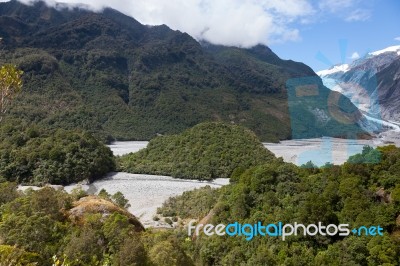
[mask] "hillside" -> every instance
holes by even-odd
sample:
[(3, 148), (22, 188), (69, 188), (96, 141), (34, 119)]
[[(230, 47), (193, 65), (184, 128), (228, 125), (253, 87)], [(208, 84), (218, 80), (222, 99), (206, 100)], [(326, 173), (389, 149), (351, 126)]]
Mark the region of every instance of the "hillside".
[[(24, 72), (24, 90), (11, 109), (9, 118), (18, 117), (30, 122), (35, 122), (47, 128), (84, 129), (95, 133), (104, 139), (135, 140), (151, 139), (158, 134), (175, 134), (204, 121), (223, 121), (242, 125), (251, 129), (264, 141), (276, 141), (289, 138), (327, 136), (346, 136), (348, 131), (353, 136), (362, 132), (354, 122), (345, 125), (331, 113), (327, 96), (331, 94), (312, 70), (304, 64), (281, 59), (268, 48), (261, 45), (248, 49), (218, 46), (198, 42), (186, 33), (171, 30), (166, 26), (145, 26), (133, 19), (111, 9), (106, 9), (101, 13), (95, 13), (81, 9), (70, 9), (60, 6), (56, 9), (47, 7), (41, 1), (28, 6), (15, 1), (0, 3), (0, 35), (2, 39), (0, 50), (0, 63), (16, 63)], [(298, 85), (312, 86), (318, 97), (298, 97), (288, 85), (298, 82), (302, 77), (306, 77), (306, 85), (302, 79)], [(337, 107), (347, 113), (358, 113), (357, 109), (346, 98), (334, 93)]]
[(90, 134), (86, 132), (59, 129), (50, 131), (33, 124), (28, 125), (20, 120), (16, 120), (11, 123), (0, 123), (0, 182), (9, 181), (31, 185), (60, 184), (65, 185), (85, 180), (93, 181), (102, 177), (115, 169), (115, 163), (113, 155), (110, 149)]
[(141, 173), (161, 175), (167, 175), (179, 178), (200, 179), (229, 178), (233, 171), (238, 168), (246, 168), (266, 162), (271, 161), (275, 159), (274, 155), (263, 146), (254, 133), (244, 128), (239, 126), (220, 123), (202, 123), (177, 135), (158, 137), (150, 141), (147, 148), (143, 149), (136, 153), (133, 153), (123, 156), (117, 160), (121, 171), (125, 171), (133, 173)]
[(323, 78), (325, 84), (331, 88), (334, 88), (350, 98), (353, 102), (358, 103), (360, 109), (369, 115), (376, 118), (400, 123), (400, 110), (399, 106), (400, 96), (400, 91), (398, 88), (400, 84), (400, 46), (392, 46), (381, 50), (372, 52), (348, 65), (336, 66), (336, 69), (324, 70), (317, 73)]
[[(187, 220), (196, 219), (199, 224), (226, 225), (237, 222), (242, 225), (242, 229), (233, 229), (238, 235), (208, 236), (202, 233), (191, 241), (193, 247), (191, 253), (197, 265), (398, 265), (400, 252), (400, 180), (398, 175), (400, 163), (400, 149), (392, 145), (375, 149), (366, 147), (361, 154), (351, 157), (348, 162), (341, 166), (334, 166), (317, 169), (306, 169), (278, 161), (257, 166), (235, 174), (231, 179), (231, 184), (217, 190), (207, 188), (191, 191), (170, 199), (159, 209), (159, 213), (166, 216), (180, 217)], [(332, 224), (349, 224), (350, 230), (363, 226), (380, 225), (384, 232), (382, 236), (350, 233), (346, 236), (316, 234), (305, 236), (301, 228), (296, 235), (291, 235), (284, 239), (277, 232), (279, 227), (272, 227), (264, 231), (259, 227), (251, 227), (261, 222), (262, 226), (279, 223), (287, 224), (302, 224), (307, 225), (321, 223), (325, 226)], [(188, 230), (185, 226), (184, 233)]]
[[(155, 265), (143, 263), (147, 260), (147, 250), (144, 249), (140, 234), (144, 234), (144, 229), (140, 222), (132, 215), (109, 200), (94, 196), (87, 196), (75, 194), (68, 194), (64, 191), (46, 187), (36, 191), (30, 191), (23, 193), (17, 190), (17, 184), (5, 182), (0, 184), (0, 206), (2, 214), (0, 222), (0, 265), (40, 265), (44, 266), (51, 265), (69, 265), (73, 266), (84, 265), (112, 265)], [(100, 263), (104, 255), (104, 263)]]

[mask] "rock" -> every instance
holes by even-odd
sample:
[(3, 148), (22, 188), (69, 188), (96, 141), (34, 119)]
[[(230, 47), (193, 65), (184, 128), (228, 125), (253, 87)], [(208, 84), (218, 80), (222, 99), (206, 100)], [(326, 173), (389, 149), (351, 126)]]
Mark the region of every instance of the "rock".
[(114, 213), (118, 213), (123, 215), (127, 217), (130, 223), (135, 226), (136, 231), (140, 232), (145, 230), (144, 227), (134, 215), (130, 213), (126, 210), (121, 208), (115, 204), (109, 201), (93, 195), (92, 195), (81, 198), (80, 200), (73, 203), (74, 207), (68, 211), (68, 215), (69, 219), (79, 224), (83, 224), (85, 222), (84, 219), (85, 214), (91, 214), (100, 213), (104, 218)]
[(384, 188), (380, 188), (375, 194), (376, 196), (381, 202), (390, 203), (392, 202), (392, 199), (390, 193), (384, 190)]

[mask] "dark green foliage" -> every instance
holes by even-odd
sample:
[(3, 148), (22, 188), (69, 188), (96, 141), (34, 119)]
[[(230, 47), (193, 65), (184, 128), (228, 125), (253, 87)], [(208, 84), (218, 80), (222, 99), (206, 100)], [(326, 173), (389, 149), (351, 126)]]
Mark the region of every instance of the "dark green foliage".
[(361, 154), (357, 154), (353, 156), (352, 156), (348, 159), (348, 163), (355, 164), (374, 164), (379, 163), (381, 159), (381, 155), (379, 150), (373, 149), (374, 148), (368, 146), (364, 146)]
[(400, 153), (399, 149), (392, 145), (381, 147), (374, 149), (365, 146), (361, 154), (355, 155), (349, 158), (348, 162), (344, 164), (343, 168), (350, 174), (362, 176), (361, 183), (370, 186), (382, 187), (386, 189), (393, 188), (398, 184), (400, 184), (399, 176), (400, 170)]
[(14, 246), (4, 245), (0, 245), (0, 265), (27, 266), (31, 266), (40, 265), (40, 263), (43, 263), (42, 260), (38, 254), (27, 252)]
[(19, 183), (42, 185), (47, 183), (56, 184), (68, 184), (88, 179), (92, 181), (101, 177), (114, 169), (114, 161), (112, 153), (109, 148), (88, 133), (77, 131), (70, 131), (62, 130), (48, 131), (33, 125), (27, 125), (14, 120), (8, 123), (0, 125), (0, 175), (7, 180)]
[(76, 187), (70, 192), (71, 196), (74, 200), (78, 200), (83, 197), (88, 196), (88, 193), (79, 186)]
[(252, 132), (244, 128), (239, 126), (221, 123), (210, 122), (200, 124), (177, 135), (158, 137), (150, 141), (147, 148), (135, 153), (123, 156), (119, 160), (119, 167), (124, 171), (135, 173), (143, 173), (164, 175), (168, 175), (179, 178), (201, 179), (228, 178), (236, 168), (241, 167), (245, 168), (269, 161), (274, 160), (273, 154), (267, 150)]
[(220, 194), (220, 190), (214, 189), (208, 186), (202, 188), (196, 189), (192, 191), (185, 192), (181, 195), (176, 197), (169, 198), (157, 212), (165, 217), (178, 216), (183, 219), (197, 217), (195, 218), (200, 218), (205, 216), (213, 207), (217, 201)]
[(194, 264), (192, 259), (187, 254), (185, 249), (185, 245), (182, 243), (186, 236), (182, 234), (178, 234), (172, 231), (159, 232), (155, 231), (144, 235), (142, 240), (145, 246), (149, 248), (148, 256), (150, 261), (150, 265), (177, 266), (193, 266)]
[[(11, 108), (9, 115), (38, 123), (47, 128), (82, 129), (95, 133), (104, 140), (123, 139), (139, 140), (150, 139), (159, 134), (175, 134), (204, 121), (222, 121), (239, 124), (250, 128), (264, 141), (276, 141), (292, 137), (290, 123), (299, 124), (305, 116), (310, 123), (316, 120), (311, 110), (327, 105), (327, 99), (308, 101), (297, 108), (306, 115), (289, 117), (286, 83), (289, 79), (301, 77), (314, 77), (318, 86), (327, 94), (329, 90), (323, 86), (321, 81), (311, 69), (304, 64), (281, 59), (268, 48), (260, 45), (251, 49), (215, 46), (208, 44), (201, 45), (187, 34), (172, 30), (165, 26), (145, 27), (135, 20), (108, 8), (99, 14), (79, 9), (72, 10), (47, 8), (41, 1), (29, 6), (25, 6), (15, 1), (0, 4), (0, 36), (4, 39), (0, 56), (0, 64), (14, 63), (24, 71), (24, 89)], [(312, 136), (329, 135), (336, 123), (327, 128), (322, 124), (316, 127), (321, 130), (311, 132)], [(348, 100), (339, 107), (352, 104)]]
[(116, 192), (111, 198), (115, 204), (122, 208), (129, 208), (130, 206), (129, 202), (124, 196), (120, 191)]
[(65, 192), (59, 191), (49, 188), (45, 188), (39, 191), (32, 191), (25, 195), (19, 197), (12, 201), (1, 206), (0, 210), (1, 214), (0, 225), (0, 237), (3, 243), (10, 245), (15, 245), (27, 251), (34, 252), (41, 255), (46, 259), (50, 259), (52, 255), (56, 253), (59, 248), (62, 244), (62, 237), (66, 232), (67, 228), (65, 224), (65, 218), (61, 210), (71, 207), (71, 200)]
[[(307, 169), (276, 161), (248, 169), (237, 176), (231, 184), (216, 191), (217, 197), (209, 189), (195, 190), (169, 200), (159, 211), (168, 215), (176, 214), (182, 218), (202, 218), (208, 212), (204, 209), (213, 210), (210, 222), (215, 225), (220, 223), (227, 224), (234, 222), (254, 224), (259, 221), (265, 223), (293, 223), (314, 224), (320, 221), (324, 224), (332, 224), (349, 223), (351, 228), (362, 226), (379, 225), (384, 228), (384, 236), (348, 236), (344, 238), (324, 236), (306, 237), (301, 235), (288, 238), (284, 241), (275, 237), (256, 236), (250, 241), (246, 241), (244, 237), (214, 237), (202, 236), (194, 241), (191, 251), (199, 265), (398, 265), (400, 258), (399, 222), (400, 212), (399, 190), (400, 178), (397, 166), (400, 161), (400, 148), (388, 146), (376, 149), (365, 148), (362, 154), (350, 158), (348, 163), (341, 166)], [(359, 165), (353, 162), (355, 158), (364, 158)], [(369, 158), (375, 159), (380, 158), (379, 162), (372, 163)]]
[(111, 196), (105, 189), (101, 189), (99, 193), (98, 192), (98, 196), (104, 199), (111, 200)]
[[(384, 236), (348, 236), (343, 238), (326, 236), (306, 237), (301, 235), (289, 237), (284, 241), (274, 237), (257, 236), (249, 242), (242, 237), (200, 236), (195, 241), (187, 237), (187, 230), (176, 230), (137, 232), (126, 216), (115, 212), (107, 216), (99, 214), (85, 214), (82, 222), (77, 223), (68, 218), (67, 212), (72, 208), (75, 195), (69, 195), (63, 191), (47, 187), (37, 191), (28, 190), (25, 194), (17, 193), (15, 183), (0, 183), (2, 195), (0, 206), (0, 263), (9, 263), (14, 259), (21, 262), (10, 265), (29, 265), (35, 262), (46, 266), (57, 260), (72, 266), (85, 265), (262, 265), (398, 265), (400, 248), (398, 219), (400, 212), (398, 165), (400, 161), (400, 148), (388, 146), (376, 149), (368, 149), (367, 154), (380, 152), (380, 163), (347, 164), (341, 166), (307, 169), (275, 160), (247, 169), (237, 169), (231, 184), (220, 189), (202, 188), (169, 200), (160, 210), (163, 215), (187, 219), (200, 218), (209, 213), (209, 222), (214, 224), (235, 222), (246, 223), (274, 223), (278, 222), (311, 224), (320, 221), (325, 224), (349, 223), (351, 227), (377, 225), (384, 227)], [(108, 193), (102, 191), (103, 198), (109, 198)], [(169, 223), (177, 219), (163, 219)]]
[(112, 265), (119, 266), (131, 265), (134, 266), (142, 266), (149, 265), (147, 254), (145, 249), (141, 241), (137, 238), (126, 238), (120, 247), (114, 258)]
[(15, 199), (19, 196), (19, 194), (16, 189), (18, 185), (16, 183), (4, 182), (0, 181), (0, 205), (7, 203), (14, 200)]
[(99, 193), (98, 192), (98, 196), (102, 198), (113, 202), (120, 207), (126, 209), (130, 207), (129, 201), (128, 201), (122, 193), (118, 191), (114, 195), (110, 195), (105, 189), (101, 189)]
[[(93, 265), (108, 265), (125, 266), (130, 265), (147, 266), (162, 266), (167, 265), (188, 266), (193, 265), (192, 261), (181, 244), (182, 237), (178, 237), (172, 232), (137, 232), (136, 228), (125, 215), (115, 212), (105, 216), (98, 214), (83, 214), (84, 218), (81, 222), (77, 222), (69, 217), (68, 213), (72, 206), (73, 195), (68, 194), (62, 190), (55, 190), (49, 186), (37, 191), (29, 190), (25, 193), (20, 193), (16, 199), (4, 204), (0, 202), (0, 237), (2, 244), (0, 248), (0, 265), (31, 266), (37, 265), (46, 266), (55, 266), (68, 265), (72, 266)], [(10, 183), (4, 183), (2, 187), (14, 188), (16, 194), (16, 187)]]
[(93, 228), (89, 226), (86, 226), (81, 229), (77, 230), (70, 236), (65, 248), (64, 253), (70, 261), (78, 261), (85, 265), (92, 265), (101, 259), (102, 256), (105, 249), (101, 242), (104, 241), (101, 235)]

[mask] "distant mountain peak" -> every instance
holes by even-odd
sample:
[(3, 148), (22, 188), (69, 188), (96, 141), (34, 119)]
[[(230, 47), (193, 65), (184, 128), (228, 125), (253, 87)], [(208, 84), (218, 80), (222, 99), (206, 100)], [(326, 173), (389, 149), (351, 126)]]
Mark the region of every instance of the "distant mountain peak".
[(340, 72), (342, 72), (344, 73), (348, 71), (350, 67), (349, 64), (337, 64), (339, 65), (335, 65), (329, 69), (323, 70), (316, 72), (318, 76), (324, 76)]
[(384, 49), (373, 52), (367, 53), (370, 55), (375, 56), (380, 55), (386, 53), (393, 52), (391, 53), (396, 52), (398, 56), (399, 54), (400, 56), (400, 45), (396, 45), (398, 46), (391, 46)]
[[(400, 82), (400, 45), (389, 47), (369, 53), (359, 59), (354, 61), (350, 64), (345, 64), (333, 67), (329, 69), (316, 72), (322, 79), (325, 86), (335, 91), (340, 91), (368, 115), (375, 118), (398, 122), (400, 121), (400, 110), (399, 112), (400, 92), (399, 88)], [(382, 127), (387, 127), (388, 123), (384, 123)], [(396, 126), (391, 125), (390, 128), (396, 128)]]
[[(335, 74), (343, 74), (347, 72), (352, 69), (354, 69), (363, 64), (367, 61), (375, 61), (373, 65), (377, 69), (390, 63), (398, 56), (400, 55), (400, 45), (395, 46), (390, 46), (386, 48), (379, 50), (371, 52), (360, 58), (348, 64), (338, 64), (333, 66), (328, 69), (323, 70), (316, 72), (320, 77)], [(374, 59), (379, 56), (380, 60)]]

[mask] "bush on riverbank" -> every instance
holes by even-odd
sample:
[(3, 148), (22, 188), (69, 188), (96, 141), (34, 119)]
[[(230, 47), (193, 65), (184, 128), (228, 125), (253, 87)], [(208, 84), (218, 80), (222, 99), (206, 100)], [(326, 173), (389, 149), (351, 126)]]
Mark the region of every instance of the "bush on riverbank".
[(37, 126), (18, 123), (14, 122), (0, 125), (0, 175), (3, 179), (19, 183), (42, 185), (47, 183), (64, 185), (81, 181), (86, 179), (93, 180), (100, 178), (110, 171), (114, 170), (115, 164), (111, 150), (106, 146), (91, 135), (87, 133), (79, 131), (69, 131), (65, 130), (45, 131)]
[(208, 122), (200, 124), (177, 135), (166, 136), (158, 137), (150, 141), (146, 149), (123, 156), (118, 160), (118, 164), (121, 170), (133, 173), (141, 173), (163, 175), (168, 175), (179, 178), (200, 179), (208, 180), (216, 178), (229, 178), (233, 171), (238, 168), (245, 168), (267, 162), (275, 159), (274, 155), (266, 149), (253, 132), (240, 126), (223, 123)]

